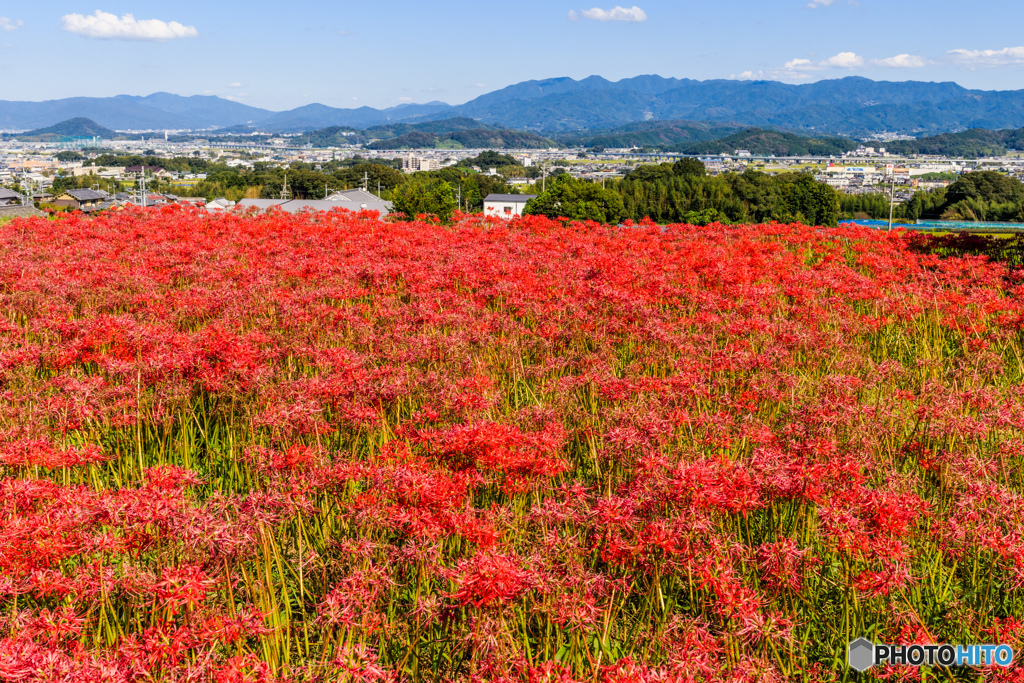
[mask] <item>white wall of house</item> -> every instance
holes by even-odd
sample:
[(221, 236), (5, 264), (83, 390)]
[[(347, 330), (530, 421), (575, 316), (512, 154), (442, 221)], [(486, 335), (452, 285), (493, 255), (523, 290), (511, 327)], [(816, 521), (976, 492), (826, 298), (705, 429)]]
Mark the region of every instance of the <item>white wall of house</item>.
[(484, 201), (484, 212), (485, 216), (493, 216), (506, 219), (510, 219), (521, 216), (522, 212), (526, 205), (527, 201), (505, 201)]

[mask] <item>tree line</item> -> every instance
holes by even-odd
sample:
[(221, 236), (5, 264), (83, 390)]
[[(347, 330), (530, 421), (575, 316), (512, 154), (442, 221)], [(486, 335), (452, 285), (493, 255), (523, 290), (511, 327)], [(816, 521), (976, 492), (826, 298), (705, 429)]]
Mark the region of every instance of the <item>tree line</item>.
[(794, 173), (773, 176), (756, 171), (708, 176), (704, 165), (696, 159), (686, 158), (673, 163), (639, 166), (620, 181), (609, 182), (604, 189), (594, 183), (564, 175), (553, 180), (550, 189), (527, 204), (525, 213), (609, 222), (628, 219), (637, 220), (647, 217), (659, 223), (684, 223), (702, 225), (714, 222), (730, 223), (801, 222), (817, 225), (835, 225), (839, 217), (839, 196), (835, 190), (816, 181), (810, 174)]
[[(893, 218), (900, 221), (932, 220), (1014, 222), (1024, 222), (1024, 185), (1018, 180), (994, 171), (977, 171), (965, 175), (944, 188), (916, 192), (910, 199), (893, 207)], [(890, 211), (890, 198), (888, 193), (873, 193), (862, 195), (841, 194), (840, 199), (842, 218), (862, 218), (887, 219)]]

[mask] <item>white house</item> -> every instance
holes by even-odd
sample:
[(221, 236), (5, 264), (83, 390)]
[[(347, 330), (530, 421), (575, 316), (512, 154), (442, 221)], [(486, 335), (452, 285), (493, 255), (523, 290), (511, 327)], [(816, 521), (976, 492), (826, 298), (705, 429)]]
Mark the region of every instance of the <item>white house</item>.
[(538, 195), (516, 194), (489, 194), (484, 201), (484, 212), (485, 216), (492, 216), (507, 219), (511, 219), (522, 215), (523, 210), (529, 200), (534, 198)]

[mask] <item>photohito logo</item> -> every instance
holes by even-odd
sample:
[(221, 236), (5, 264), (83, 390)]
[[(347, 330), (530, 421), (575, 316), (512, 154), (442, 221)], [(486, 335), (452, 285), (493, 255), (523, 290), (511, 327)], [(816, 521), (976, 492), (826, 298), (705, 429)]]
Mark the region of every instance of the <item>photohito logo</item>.
[(848, 645), (848, 665), (859, 673), (886, 663), (916, 667), (922, 666), (959, 667), (967, 666), (974, 667), (994, 665), (1008, 667), (1013, 662), (1014, 650), (1008, 645), (975, 644), (967, 645), (931, 644), (898, 645), (886, 644), (875, 644), (864, 638), (859, 638)]

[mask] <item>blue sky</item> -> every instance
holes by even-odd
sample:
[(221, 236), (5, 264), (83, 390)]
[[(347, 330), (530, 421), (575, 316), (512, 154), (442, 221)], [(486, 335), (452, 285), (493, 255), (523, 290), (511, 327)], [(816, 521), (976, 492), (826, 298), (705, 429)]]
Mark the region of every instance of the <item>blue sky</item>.
[(762, 78), (798, 83), (858, 74), (878, 80), (952, 81), (979, 89), (1024, 89), (1024, 41), (1019, 0), (772, 0), (713, 0), (702, 2), (641, 0), (593, 5), (597, 0), (374, 0), (370, 2), (179, 0), (174, 3), (136, 3), (113, 0), (72, 1), (50, 0), (44, 3), (2, 3), (0, 11), (0, 100), (40, 100), (76, 96), (144, 95), (161, 90), (184, 95), (215, 94), (276, 111), (316, 102), (338, 107), (374, 106), (439, 100), (455, 104), (520, 81), (561, 76), (580, 78), (596, 74), (613, 80), (647, 73), (693, 79)]

